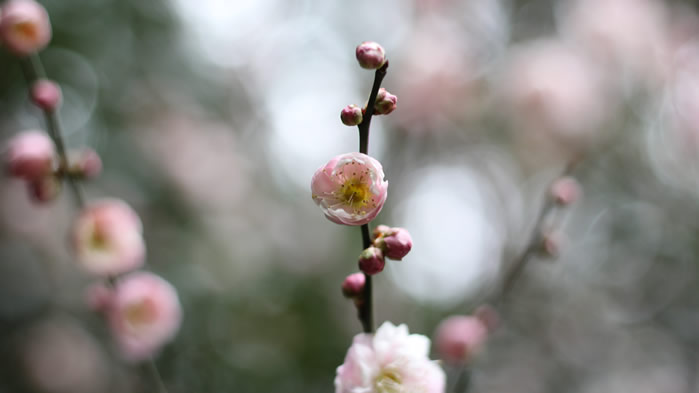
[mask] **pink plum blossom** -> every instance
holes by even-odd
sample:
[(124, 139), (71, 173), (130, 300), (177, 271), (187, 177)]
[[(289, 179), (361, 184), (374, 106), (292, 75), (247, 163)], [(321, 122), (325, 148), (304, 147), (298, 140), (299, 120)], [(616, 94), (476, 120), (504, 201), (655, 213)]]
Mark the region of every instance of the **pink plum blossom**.
[(35, 1), (31, 0), (10, 0), (4, 4), (0, 10), (0, 42), (15, 54), (21, 56), (26, 56), (36, 52), (44, 48), (49, 42), (51, 38), (51, 27), (48, 15), (44, 7)]
[(562, 206), (566, 206), (575, 202), (580, 196), (581, 192), (579, 183), (574, 178), (567, 176), (555, 180), (551, 187), (551, 195), (556, 203)]
[(145, 255), (145, 245), (142, 235), (142, 224), (136, 213), (123, 201), (114, 199), (107, 199), (90, 204), (82, 211), (74, 223), (73, 230), (73, 244), (79, 261), (88, 272), (97, 275), (114, 275), (124, 273), (136, 269), (142, 265)]
[(342, 123), (348, 126), (355, 126), (360, 124), (363, 120), (363, 112), (362, 108), (361, 108), (356, 105), (352, 104), (345, 107), (341, 112), (341, 119)]
[(45, 177), (53, 172), (53, 161), (55, 153), (55, 148), (53, 142), (44, 132), (32, 130), (30, 131), (25, 131), (14, 136), (9, 142), (6, 152), (5, 158), (10, 175), (28, 180), (36, 180)]
[(397, 96), (390, 93), (384, 88), (380, 88), (377, 95), (376, 101), (374, 106), (375, 110), (375, 114), (380, 115), (385, 115), (389, 114), (395, 110), (397, 106)]
[(337, 156), (315, 172), (311, 184), (312, 198), (328, 219), (338, 224), (350, 225), (354, 226), (366, 224), (376, 217), (382, 208), (387, 196), (388, 182), (384, 180), (384, 173), (381, 164), (375, 159), (363, 153), (352, 152)]
[(112, 332), (125, 358), (135, 361), (143, 360), (151, 356), (174, 337), (181, 323), (182, 311), (176, 291), (172, 285), (157, 275), (142, 271), (127, 275), (118, 281), (111, 298), (105, 309), (107, 319)]
[(395, 392), (444, 393), (446, 375), (437, 363), (428, 358), (430, 341), (427, 337), (417, 334), (409, 334), (406, 324), (395, 326), (389, 322), (385, 322), (378, 329), (375, 334), (360, 334), (355, 337), (342, 365), (338, 367), (335, 382), (335, 393), (378, 393)]
[(437, 329), (436, 334), (435, 343), (438, 352), (445, 362), (457, 364), (465, 362), (473, 356), (481, 347), (488, 335), (488, 328), (479, 317), (471, 316), (452, 316), (441, 322)]

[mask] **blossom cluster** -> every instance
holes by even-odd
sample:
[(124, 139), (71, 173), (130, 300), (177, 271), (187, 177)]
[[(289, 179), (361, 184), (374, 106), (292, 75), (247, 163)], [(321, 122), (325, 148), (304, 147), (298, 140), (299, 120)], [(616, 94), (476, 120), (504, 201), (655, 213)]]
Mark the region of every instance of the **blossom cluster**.
[[(136, 270), (143, 266), (146, 253), (142, 224), (138, 215), (126, 202), (116, 199), (104, 199), (85, 204), (76, 181), (97, 176), (101, 171), (102, 163), (97, 153), (90, 149), (66, 151), (59, 128), (56, 116), (61, 102), (61, 90), (56, 82), (46, 79), (31, 81), (30, 92), (31, 101), (44, 112), (49, 120), (50, 136), (43, 131), (31, 130), (18, 133), (8, 143), (3, 155), (7, 172), (10, 176), (25, 181), (35, 202), (45, 203), (54, 200), (59, 194), (63, 180), (73, 183), (77, 199), (82, 209), (74, 220), (70, 236), (77, 261), (86, 272), (103, 280), (88, 291), (88, 301), (94, 309), (104, 313), (118, 346), (127, 359), (144, 360), (151, 356), (174, 336), (180, 324), (182, 311), (175, 289), (165, 280), (151, 273)], [(51, 27), (47, 11), (35, 0), (10, 0), (0, 8), (0, 43), (19, 58), (34, 56), (51, 41)]]

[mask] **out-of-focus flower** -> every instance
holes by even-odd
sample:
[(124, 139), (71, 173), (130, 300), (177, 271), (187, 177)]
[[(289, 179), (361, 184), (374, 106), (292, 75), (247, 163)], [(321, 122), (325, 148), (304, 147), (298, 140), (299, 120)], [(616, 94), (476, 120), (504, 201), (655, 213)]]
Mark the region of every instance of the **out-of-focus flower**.
[(387, 230), (382, 227), (382, 231), (378, 231), (379, 235), (374, 239), (374, 245), (382, 250), (387, 258), (396, 260), (400, 260), (408, 254), (412, 247), (412, 239), (409, 232), (403, 228), (391, 228)]
[(566, 176), (556, 180), (552, 185), (550, 191), (551, 195), (556, 203), (562, 206), (567, 206), (577, 201), (581, 193), (580, 185), (573, 177)]
[(375, 106), (375, 114), (380, 115), (385, 115), (389, 114), (395, 110), (397, 106), (397, 96), (390, 93), (384, 88), (380, 88), (377, 95)]
[(468, 361), (481, 347), (488, 335), (488, 329), (481, 319), (473, 316), (452, 316), (441, 322), (436, 331), (435, 345), (439, 354), (445, 362), (457, 364)]
[(375, 42), (366, 41), (356, 47), (356, 57), (361, 67), (367, 69), (377, 69), (384, 65), (386, 61), (385, 51), (382, 46)]
[(566, 239), (564, 235), (561, 231), (555, 230), (550, 230), (543, 233), (541, 237), (540, 252), (543, 256), (553, 258), (557, 258), (560, 256), (561, 250), (565, 243)]
[(145, 359), (152, 355), (173, 338), (180, 326), (182, 317), (182, 311), (176, 291), (169, 283), (160, 277), (148, 272), (136, 272), (123, 277), (117, 282), (113, 295), (105, 310), (109, 325), (124, 356), (130, 360), (137, 361)]
[(42, 79), (35, 82), (32, 86), (30, 92), (30, 97), (36, 106), (46, 111), (53, 112), (59, 107), (62, 99), (62, 93), (59, 85), (53, 81), (45, 79)]
[(503, 81), (503, 90), (505, 107), (511, 118), (512, 127), (523, 133), (519, 136), (531, 139), (538, 139), (548, 144), (566, 148), (568, 151), (579, 152), (598, 139), (599, 130), (609, 115), (610, 107), (614, 105), (604, 87), (602, 75), (594, 64), (571, 48), (558, 41), (540, 41), (515, 50)]
[(666, 72), (666, 53), (668, 42), (667, 11), (661, 2), (649, 0), (575, 0), (564, 15), (560, 24), (564, 34), (585, 48), (596, 57), (615, 69), (615, 75), (630, 71), (636, 77), (646, 78), (650, 82), (661, 80)]
[(9, 142), (6, 154), (6, 160), (9, 173), (13, 176), (22, 178), (28, 180), (35, 180), (40, 179), (49, 175), (53, 172), (53, 162), (55, 151), (54, 145), (50, 138), (43, 132), (31, 130), (33, 131), (25, 131), (13, 137)]
[(364, 288), (366, 280), (364, 273), (353, 273), (346, 277), (342, 284), (342, 291), (345, 297), (350, 298), (356, 298), (360, 296)]
[(4, 4), (0, 10), (0, 42), (17, 55), (22, 56), (26, 56), (36, 52), (44, 48), (49, 42), (51, 38), (51, 27), (48, 15), (44, 7), (35, 1), (31, 0), (10, 0)]
[(107, 199), (93, 203), (84, 209), (77, 218), (73, 227), (73, 242), (78, 259), (81, 264), (88, 272), (98, 275), (114, 275), (124, 273), (136, 269), (142, 265), (145, 255), (145, 245), (142, 235), (142, 224), (136, 213), (123, 201), (114, 199)]
[(341, 112), (341, 119), (342, 123), (348, 126), (356, 126), (362, 122), (363, 118), (362, 108), (361, 108), (356, 105), (352, 104), (345, 107)]
[(92, 148), (83, 148), (81, 150), (69, 153), (69, 157), (70, 166), (68, 169), (69, 175), (81, 178), (93, 178), (100, 174), (102, 170), (102, 161), (98, 154)]
[(354, 226), (366, 224), (376, 217), (382, 208), (387, 196), (388, 182), (384, 180), (384, 174), (381, 164), (375, 159), (365, 154), (353, 152), (340, 155), (335, 157), (315, 172), (311, 184), (312, 198), (324, 213), (327, 218), (335, 223)]
[(52, 175), (30, 180), (27, 184), (30, 195), (35, 202), (44, 203), (54, 200), (60, 193), (62, 186), (61, 180)]
[(374, 335), (363, 333), (355, 337), (342, 365), (338, 367), (335, 382), (336, 393), (375, 393), (398, 392), (444, 393), (445, 388), (445, 373), (436, 363), (428, 358), (428, 354), (430, 342), (428, 338), (422, 335), (410, 334), (406, 325), (395, 326), (389, 322), (385, 322), (379, 328)]
[(362, 252), (359, 257), (358, 265), (360, 270), (368, 275), (373, 275), (379, 273), (384, 269), (385, 265), (385, 261), (382, 250), (376, 247), (371, 246), (364, 250)]

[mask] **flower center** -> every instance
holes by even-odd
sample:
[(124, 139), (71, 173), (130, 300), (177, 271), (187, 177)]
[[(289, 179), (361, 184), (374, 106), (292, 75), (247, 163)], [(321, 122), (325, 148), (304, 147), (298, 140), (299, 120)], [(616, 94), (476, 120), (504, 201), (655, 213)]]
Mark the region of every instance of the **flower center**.
[(141, 328), (153, 323), (157, 316), (157, 311), (155, 306), (151, 300), (147, 299), (132, 303), (126, 306), (124, 310), (124, 318), (127, 326), (133, 330), (138, 330)]
[(347, 205), (356, 210), (367, 205), (371, 194), (368, 185), (361, 181), (364, 180), (360, 178), (358, 179), (349, 179), (341, 186), (338, 197)]
[(30, 22), (21, 22), (14, 25), (14, 30), (21, 35), (27, 38), (32, 40), (36, 39), (38, 35), (38, 31), (37, 27), (34, 23)]
[(377, 377), (375, 380), (375, 388), (378, 393), (403, 393), (402, 384), (402, 380), (399, 374), (392, 370), (388, 370), (384, 369)]

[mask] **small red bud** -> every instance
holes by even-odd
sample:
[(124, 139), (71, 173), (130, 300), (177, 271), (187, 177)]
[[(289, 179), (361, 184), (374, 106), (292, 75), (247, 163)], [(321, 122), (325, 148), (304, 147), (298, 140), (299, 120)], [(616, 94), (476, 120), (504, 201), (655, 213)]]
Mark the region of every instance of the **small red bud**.
[(360, 255), (358, 264), (360, 270), (368, 275), (373, 275), (383, 271), (385, 265), (385, 261), (381, 249), (371, 246), (363, 251)]
[(361, 67), (367, 69), (377, 69), (384, 65), (386, 60), (385, 51), (382, 46), (375, 42), (366, 41), (357, 46), (356, 51), (356, 57)]

